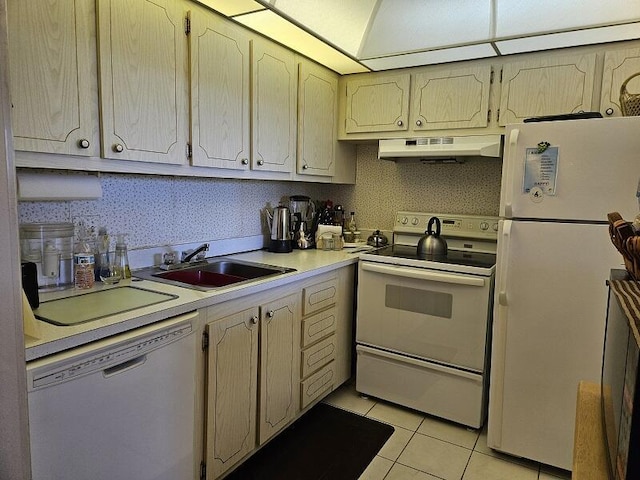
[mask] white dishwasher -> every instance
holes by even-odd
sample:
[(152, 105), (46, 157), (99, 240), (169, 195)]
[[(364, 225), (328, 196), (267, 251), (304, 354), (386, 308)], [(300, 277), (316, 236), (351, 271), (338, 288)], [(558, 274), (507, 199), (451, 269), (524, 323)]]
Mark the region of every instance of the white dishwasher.
[(190, 480), (195, 479), (194, 432), (196, 342), (193, 325), (199, 313), (193, 312), (27, 363), (29, 419), (33, 479), (102, 480)]

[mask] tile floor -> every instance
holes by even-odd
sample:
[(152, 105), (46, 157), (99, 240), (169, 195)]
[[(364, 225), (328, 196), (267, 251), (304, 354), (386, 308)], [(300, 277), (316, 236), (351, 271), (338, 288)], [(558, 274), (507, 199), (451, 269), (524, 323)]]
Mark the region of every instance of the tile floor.
[(486, 431), (478, 431), (372, 398), (363, 398), (355, 390), (355, 384), (348, 382), (325, 399), (326, 403), (394, 425), (395, 431), (370, 464), (359, 480), (547, 480), (570, 479), (570, 472), (553, 468), (534, 462), (509, 456), (489, 449), (486, 444)]

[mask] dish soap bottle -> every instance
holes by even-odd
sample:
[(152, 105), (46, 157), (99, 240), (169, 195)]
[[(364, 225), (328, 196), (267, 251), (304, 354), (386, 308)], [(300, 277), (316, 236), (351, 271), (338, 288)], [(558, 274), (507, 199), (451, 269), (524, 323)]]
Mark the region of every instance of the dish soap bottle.
[(94, 267), (95, 261), (94, 250), (91, 245), (89, 235), (84, 225), (80, 225), (78, 233), (78, 241), (75, 246), (73, 258), (74, 268), (74, 282), (75, 288), (82, 289), (88, 289), (93, 287), (95, 280)]
[(128, 255), (127, 246), (124, 238), (127, 234), (116, 234), (116, 244), (115, 248), (116, 264), (121, 270), (121, 278), (131, 278), (131, 273), (128, 259)]

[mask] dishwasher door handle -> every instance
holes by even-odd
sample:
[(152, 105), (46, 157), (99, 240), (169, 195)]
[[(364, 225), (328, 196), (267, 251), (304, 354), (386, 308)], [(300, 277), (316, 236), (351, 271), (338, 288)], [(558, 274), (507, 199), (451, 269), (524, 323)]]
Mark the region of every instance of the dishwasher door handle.
[(103, 370), (103, 377), (108, 378), (120, 374), (137, 367), (143, 365), (146, 361), (148, 355), (144, 354), (139, 356), (132, 359), (126, 361), (120, 364), (107, 368)]

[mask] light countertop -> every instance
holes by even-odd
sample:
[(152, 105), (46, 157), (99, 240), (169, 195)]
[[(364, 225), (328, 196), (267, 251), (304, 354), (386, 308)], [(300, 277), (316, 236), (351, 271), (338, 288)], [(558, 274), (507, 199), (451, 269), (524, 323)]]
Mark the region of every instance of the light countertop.
[(107, 286), (97, 281), (95, 288), (88, 290), (76, 290), (72, 288), (54, 292), (40, 293), (41, 302), (122, 286), (133, 286), (176, 296), (176, 298), (160, 303), (70, 326), (59, 326), (36, 320), (38, 338), (25, 336), (26, 358), (27, 362), (39, 358), (185, 313), (212, 305), (294, 282), (358, 262), (359, 254), (347, 249), (336, 251), (311, 250), (295, 250), (290, 253), (273, 253), (260, 250), (225, 256), (229, 258), (295, 269), (297, 271), (241, 285), (230, 286), (215, 290), (202, 291), (146, 280), (126, 279), (113, 286)]

